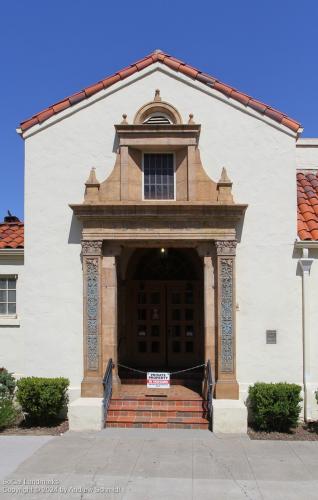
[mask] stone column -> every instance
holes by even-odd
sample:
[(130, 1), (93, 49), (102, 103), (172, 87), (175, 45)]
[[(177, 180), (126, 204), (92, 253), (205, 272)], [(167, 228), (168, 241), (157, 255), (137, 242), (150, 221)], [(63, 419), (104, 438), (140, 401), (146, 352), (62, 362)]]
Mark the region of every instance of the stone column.
[(102, 348), (103, 370), (105, 370), (109, 359), (111, 358), (114, 364), (113, 373), (113, 386), (119, 385), (120, 381), (118, 374), (117, 357), (118, 359), (118, 318), (117, 303), (118, 297), (117, 274), (117, 259), (121, 252), (121, 246), (109, 245), (105, 247), (102, 265)]
[(204, 292), (204, 359), (205, 363), (210, 359), (213, 371), (215, 368), (215, 323), (214, 282), (214, 269), (212, 259), (212, 244), (203, 244), (198, 247), (198, 253), (202, 259), (203, 266)]
[(239, 389), (236, 377), (236, 361), (235, 338), (235, 267), (236, 241), (230, 240), (224, 240), (222, 241), (215, 241), (217, 256), (217, 294), (218, 326), (218, 337), (217, 348), (218, 352), (217, 361), (217, 375), (215, 395), (217, 399), (239, 399)]
[(102, 379), (103, 375), (102, 371), (101, 344), (101, 268), (102, 240), (95, 240), (93, 241), (82, 241), (83, 277), (83, 322), (84, 344), (83, 348), (84, 356), (84, 377), (81, 387), (81, 397), (102, 397), (103, 393)]

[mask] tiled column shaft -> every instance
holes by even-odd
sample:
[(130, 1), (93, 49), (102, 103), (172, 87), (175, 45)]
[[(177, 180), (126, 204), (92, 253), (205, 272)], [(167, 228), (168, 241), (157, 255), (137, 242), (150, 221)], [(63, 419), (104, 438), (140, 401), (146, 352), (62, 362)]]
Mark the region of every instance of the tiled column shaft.
[(235, 265), (236, 241), (230, 240), (224, 240), (222, 241), (215, 241), (217, 256), (217, 278), (218, 288), (217, 292), (218, 302), (217, 306), (218, 314), (218, 339), (217, 374), (216, 389), (215, 394), (217, 399), (238, 399), (239, 395), (238, 386), (236, 379), (236, 359), (235, 338), (236, 334), (235, 329)]
[(81, 393), (82, 397), (101, 397), (103, 392), (102, 381), (101, 340), (101, 264), (102, 240), (96, 240), (94, 241), (82, 241), (82, 247), (83, 269), (83, 309), (84, 357), (84, 377), (81, 387)]

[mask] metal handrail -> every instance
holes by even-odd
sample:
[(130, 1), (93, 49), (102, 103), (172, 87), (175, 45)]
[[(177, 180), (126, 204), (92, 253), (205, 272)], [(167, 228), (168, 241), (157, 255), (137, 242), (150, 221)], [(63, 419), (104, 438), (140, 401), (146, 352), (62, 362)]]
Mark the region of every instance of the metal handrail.
[(105, 419), (107, 418), (107, 414), (112, 394), (112, 370), (114, 366), (113, 363), (112, 359), (110, 358), (107, 365), (104, 376), (103, 381), (103, 397), (104, 415)]
[(206, 366), (207, 394), (207, 401), (208, 417), (211, 423), (212, 420), (213, 404), (214, 381), (214, 377), (212, 369), (210, 360), (208, 360)]

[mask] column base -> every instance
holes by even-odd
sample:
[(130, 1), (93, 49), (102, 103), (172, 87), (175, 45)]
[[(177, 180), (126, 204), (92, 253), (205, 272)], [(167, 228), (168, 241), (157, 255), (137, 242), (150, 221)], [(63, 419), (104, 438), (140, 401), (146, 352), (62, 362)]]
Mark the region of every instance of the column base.
[(213, 433), (230, 433), (237, 434), (235, 433), (246, 434), (247, 432), (247, 409), (243, 402), (239, 400), (225, 399), (213, 399), (212, 429)]
[(100, 377), (86, 377), (88, 378), (84, 378), (81, 384), (81, 397), (92, 398), (102, 398), (103, 396), (103, 385), (102, 378)]
[(116, 368), (113, 370), (112, 377), (112, 384), (113, 388), (116, 387), (120, 387), (121, 385), (121, 379), (120, 379), (118, 374), (118, 370)]
[(215, 391), (215, 398), (218, 399), (225, 399), (238, 400), (239, 398), (239, 386), (236, 380), (219, 380), (216, 382)]
[(99, 430), (103, 429), (104, 425), (104, 415), (103, 398), (97, 398), (89, 397), (87, 398), (82, 397), (77, 399), (70, 404), (68, 409), (69, 429), (72, 431), (82, 431)]

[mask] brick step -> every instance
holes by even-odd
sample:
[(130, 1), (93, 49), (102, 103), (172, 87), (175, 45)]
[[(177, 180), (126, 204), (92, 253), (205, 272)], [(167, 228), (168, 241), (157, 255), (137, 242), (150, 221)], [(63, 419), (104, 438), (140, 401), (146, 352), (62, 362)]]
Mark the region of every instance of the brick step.
[(156, 410), (152, 409), (137, 408), (135, 409), (113, 408), (108, 410), (107, 417), (126, 416), (135, 416), (137, 419), (139, 416), (156, 417), (186, 417), (199, 417), (206, 418), (207, 414), (207, 411), (202, 409), (194, 410), (188, 407), (182, 408), (174, 409), (170, 408), (161, 408)]
[(142, 423), (144, 424), (136, 423), (122, 423), (114, 422), (106, 423), (105, 427), (120, 428), (141, 428), (164, 429), (196, 429), (209, 430), (209, 425), (207, 421), (203, 424), (192, 423), (194, 424), (175, 424), (169, 423), (165, 424), (161, 423)]
[(205, 418), (199, 417), (146, 417), (122, 416), (114, 417), (108, 416), (106, 423), (106, 427), (126, 427), (159, 428), (170, 428), (209, 429), (209, 422)]
[(190, 400), (174, 399), (174, 400), (163, 398), (159, 400), (156, 398), (150, 398), (145, 399), (133, 398), (126, 399), (118, 398), (112, 398), (110, 404), (110, 408), (116, 407), (117, 408), (128, 409), (133, 408), (160, 409), (164, 407), (170, 407), (173, 409), (177, 409), (180, 407), (184, 408), (185, 407), (193, 409), (201, 409), (207, 405), (207, 402), (201, 398)]

